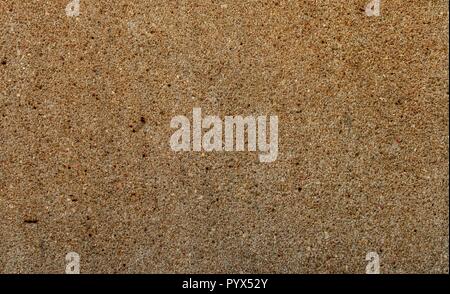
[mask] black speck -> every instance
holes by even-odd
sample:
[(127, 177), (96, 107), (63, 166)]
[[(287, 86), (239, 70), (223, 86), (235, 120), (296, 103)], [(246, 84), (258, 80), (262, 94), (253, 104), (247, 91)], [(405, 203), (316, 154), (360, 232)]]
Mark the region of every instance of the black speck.
[(140, 119), (140, 120), (144, 125), (146, 123), (146, 119), (142, 116)]
[(38, 220), (36, 219), (28, 219), (24, 220), (24, 223), (30, 224), (34, 224), (38, 223)]
[(302, 187), (298, 187), (298, 192), (301, 192), (302, 191)]
[(1, 62), (2, 65), (6, 65), (7, 64), (7, 60), (5, 59), (4, 58)]

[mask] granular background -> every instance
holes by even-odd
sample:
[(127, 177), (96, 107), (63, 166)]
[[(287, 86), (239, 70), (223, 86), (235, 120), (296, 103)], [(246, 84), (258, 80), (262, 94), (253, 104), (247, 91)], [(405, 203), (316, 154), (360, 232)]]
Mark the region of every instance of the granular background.
[[(81, 254), (81, 273), (365, 273), (367, 252), (379, 253), (382, 273), (448, 273), (448, 146), (448, 0), (381, 1), (381, 16), (366, 16), (364, 9), (369, 0), (331, 1), (186, 1), (115, 1), (81, 0), (79, 17), (68, 17), (64, 9), (70, 0), (46, 1), (0, 1), (0, 273), (64, 273), (68, 251)], [(171, 118), (177, 115), (192, 116), (193, 107), (201, 107), (204, 115), (279, 115), (279, 156), (274, 163), (259, 163), (257, 152), (173, 152), (169, 146)]]

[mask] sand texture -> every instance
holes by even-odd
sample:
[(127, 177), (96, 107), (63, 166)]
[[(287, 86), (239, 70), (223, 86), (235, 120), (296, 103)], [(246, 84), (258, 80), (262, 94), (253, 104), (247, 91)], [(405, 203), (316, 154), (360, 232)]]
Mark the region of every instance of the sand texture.
[[(26, 1), (0, 0), (0, 273), (65, 273), (67, 252), (79, 253), (81, 273), (366, 273), (366, 253), (375, 251), (380, 257), (381, 273), (448, 273), (449, 177), (448, 0), (381, 0), (381, 16), (367, 16), (364, 9), (369, 0), (190, 1), (186, 0), (118, 1), (80, 0), (80, 15), (67, 15), (65, 9), (70, 0)], [(203, 115), (277, 115), (279, 119), (279, 155), (272, 164), (258, 161), (258, 152), (173, 152), (168, 142), (174, 131), (169, 124), (176, 115), (192, 116), (193, 107), (201, 107)]]

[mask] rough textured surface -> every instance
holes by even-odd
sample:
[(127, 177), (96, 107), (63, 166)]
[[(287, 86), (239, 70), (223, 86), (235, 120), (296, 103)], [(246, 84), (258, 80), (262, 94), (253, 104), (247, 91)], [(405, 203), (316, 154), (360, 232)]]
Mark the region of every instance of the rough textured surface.
[[(164, 1), (114, 1), (82, 0), (79, 17), (67, 17), (64, 9), (70, 0), (46, 1), (0, 0), (0, 273), (64, 273), (66, 252), (75, 251), (81, 255), (81, 272), (86, 273), (365, 273), (367, 251), (376, 251), (381, 257), (381, 273), (448, 273), (448, 1), (382, 1), (381, 17), (367, 17), (363, 11), (368, 0), (334, 1)], [(268, 164), (259, 162), (255, 152), (172, 152), (168, 142), (173, 131), (168, 124), (174, 115), (190, 115), (193, 107), (202, 107), (204, 114), (223, 115), (271, 114), (279, 116), (280, 141), (278, 161)]]

